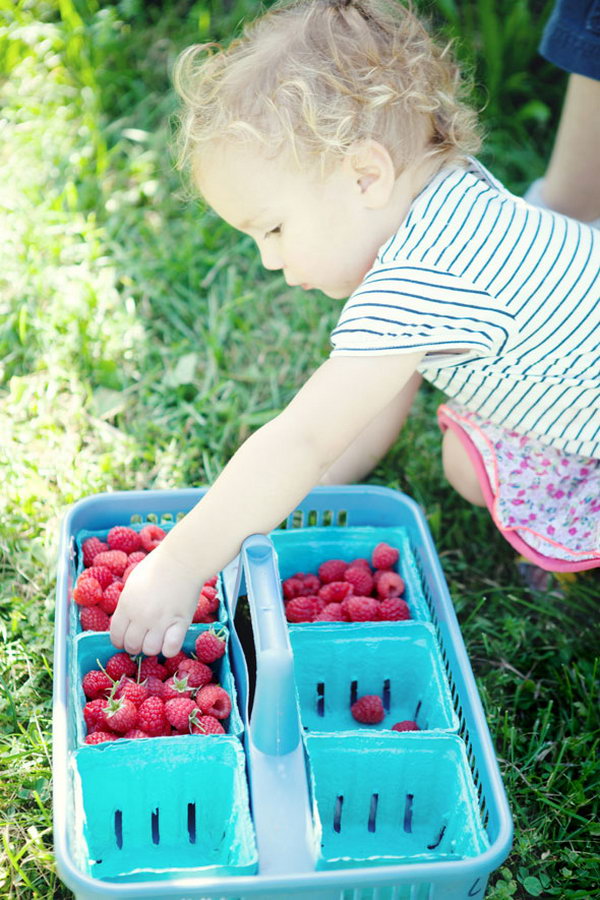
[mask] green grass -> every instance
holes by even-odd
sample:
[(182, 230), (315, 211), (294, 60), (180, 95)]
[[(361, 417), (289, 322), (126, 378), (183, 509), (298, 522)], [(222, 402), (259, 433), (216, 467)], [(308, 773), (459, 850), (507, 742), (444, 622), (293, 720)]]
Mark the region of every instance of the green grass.
[[(210, 483), (241, 440), (282, 408), (325, 355), (339, 305), (318, 295), (291, 291), (279, 276), (263, 272), (250, 240), (242, 239), (184, 194), (170, 157), (168, 117), (174, 106), (166, 72), (177, 51), (194, 40), (225, 36), (259, 6), (251, 0), (221, 3), (66, 0), (0, 0), (0, 361), (0, 473), (3, 481), (0, 534), (0, 896), (7, 898), (68, 898), (53, 869), (50, 777), (53, 596), (58, 526), (64, 511), (78, 498), (107, 489), (174, 487)], [(512, 897), (592, 898), (598, 882), (596, 797), (598, 792), (597, 635), (594, 625), (600, 579), (590, 573), (565, 590), (533, 598), (519, 583), (510, 549), (497, 534), (485, 512), (468, 507), (443, 481), (435, 419), (437, 392), (425, 388), (404, 433), (370, 480), (407, 491), (425, 507), (457, 609), (488, 717), (515, 820), (515, 845), (509, 860), (491, 879), (490, 900)], [(438, 0), (425, 6), (440, 27), (453, 36), (474, 77), (488, 137), (482, 159), (517, 192), (544, 171), (560, 107), (565, 77), (535, 55), (549, 3), (513, 0), (508, 13), (501, 0)]]

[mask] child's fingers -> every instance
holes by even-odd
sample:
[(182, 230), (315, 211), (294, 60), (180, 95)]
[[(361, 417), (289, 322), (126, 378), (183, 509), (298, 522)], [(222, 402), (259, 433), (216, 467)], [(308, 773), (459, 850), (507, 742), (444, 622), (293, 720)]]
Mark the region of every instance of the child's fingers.
[(110, 630), (110, 640), (117, 649), (123, 649), (124, 645), (123, 641), (126, 630), (130, 620), (124, 615), (119, 606), (117, 608), (111, 617)]
[(147, 631), (146, 627), (130, 621), (127, 627), (123, 640), (123, 646), (126, 652), (133, 655), (141, 652), (142, 647)]
[(147, 632), (142, 645), (142, 653), (148, 656), (153, 656), (158, 654), (161, 650), (163, 643), (163, 633), (151, 630)]
[(170, 625), (167, 629), (164, 636), (162, 647), (162, 653), (167, 658), (175, 656), (181, 648), (187, 631), (187, 624), (183, 620), (179, 620)]

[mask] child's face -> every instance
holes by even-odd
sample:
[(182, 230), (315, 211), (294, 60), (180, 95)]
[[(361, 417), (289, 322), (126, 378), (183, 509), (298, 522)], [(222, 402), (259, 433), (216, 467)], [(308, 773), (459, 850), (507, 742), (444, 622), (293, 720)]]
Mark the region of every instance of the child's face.
[(249, 149), (223, 143), (213, 150), (203, 152), (196, 162), (194, 174), (201, 192), (208, 203), (222, 218), (238, 230), (250, 235), (257, 243), (265, 269), (282, 270), (288, 285), (320, 290), (331, 298), (340, 299), (347, 297), (357, 288), (374, 262), (378, 249), (395, 229), (379, 210), (370, 209), (365, 202), (365, 195), (350, 167), (339, 164), (330, 175), (321, 180), (316, 173), (303, 173)]

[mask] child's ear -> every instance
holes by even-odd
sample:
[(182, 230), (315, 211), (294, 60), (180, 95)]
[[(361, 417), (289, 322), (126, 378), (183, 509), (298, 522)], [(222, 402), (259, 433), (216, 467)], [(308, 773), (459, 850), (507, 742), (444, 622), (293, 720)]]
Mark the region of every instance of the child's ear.
[(370, 139), (353, 145), (349, 150), (344, 161), (345, 173), (352, 179), (354, 190), (359, 192), (360, 198), (366, 208), (376, 209), (386, 206), (390, 199), (394, 188), (396, 177), (393, 161), (387, 149), (377, 141)]

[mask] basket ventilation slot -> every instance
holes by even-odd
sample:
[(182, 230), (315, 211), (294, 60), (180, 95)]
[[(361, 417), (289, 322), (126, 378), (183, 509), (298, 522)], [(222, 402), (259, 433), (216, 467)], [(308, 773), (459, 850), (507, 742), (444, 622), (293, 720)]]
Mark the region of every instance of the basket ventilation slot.
[(412, 809), (414, 797), (414, 794), (407, 794), (406, 797), (403, 826), (406, 833), (412, 833)]
[(116, 843), (118, 848), (121, 849), (123, 845), (122, 826), (122, 810), (116, 810), (114, 816), (114, 826)]
[(376, 819), (378, 803), (379, 796), (378, 793), (374, 793), (371, 798), (368, 822), (368, 831), (372, 833), (376, 832)]
[(192, 802), (193, 803), (188, 803), (187, 810), (187, 825), (190, 843), (196, 843), (196, 804)]
[(335, 802), (333, 820), (333, 828), (335, 832), (339, 833), (341, 829), (341, 824), (342, 810), (344, 798), (343, 795), (338, 795)]

